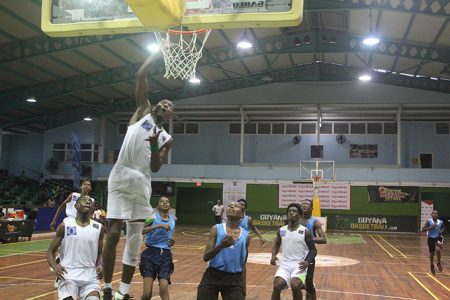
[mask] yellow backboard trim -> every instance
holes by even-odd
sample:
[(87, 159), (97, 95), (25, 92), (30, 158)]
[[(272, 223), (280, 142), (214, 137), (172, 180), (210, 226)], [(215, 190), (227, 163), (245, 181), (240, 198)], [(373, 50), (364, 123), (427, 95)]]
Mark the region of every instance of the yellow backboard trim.
[[(303, 14), (303, 0), (292, 0), (292, 8), (289, 12), (256, 13), (222, 14), (183, 16), (181, 23), (189, 29), (198, 29), (202, 28), (209, 29), (250, 28), (286, 27), (300, 25)], [(147, 27), (143, 25), (139, 19), (126, 19), (63, 24), (52, 24), (52, 0), (42, 0), (41, 28), (47, 35), (55, 37), (63, 37), (89, 35), (114, 34), (132, 33), (139, 32), (149, 32), (164, 31), (168, 29), (157, 24), (153, 24)]]

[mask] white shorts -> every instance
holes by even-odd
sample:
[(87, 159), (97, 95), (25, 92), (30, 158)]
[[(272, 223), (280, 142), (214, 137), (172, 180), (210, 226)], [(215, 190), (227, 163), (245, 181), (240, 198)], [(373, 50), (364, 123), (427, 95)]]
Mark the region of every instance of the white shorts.
[(307, 273), (307, 269), (303, 270), (300, 270), (297, 262), (293, 263), (287, 264), (281, 264), (278, 268), (275, 277), (279, 277), (284, 279), (287, 285), (287, 288), (290, 288), (291, 284), (290, 283), (292, 278), (298, 278), (303, 283), (305, 283), (306, 273)]
[(152, 218), (154, 213), (153, 209), (150, 204), (150, 199), (152, 190), (151, 185), (151, 177), (144, 175), (141, 171), (122, 165), (116, 165), (111, 172), (108, 181), (108, 191), (107, 214), (107, 218), (127, 220), (134, 220)]
[(61, 280), (58, 287), (58, 295), (59, 299), (64, 299), (71, 296), (74, 300), (79, 298), (83, 300), (92, 292), (96, 291), (100, 294), (100, 284), (98, 280), (94, 281), (83, 282), (67, 279), (69, 280)]

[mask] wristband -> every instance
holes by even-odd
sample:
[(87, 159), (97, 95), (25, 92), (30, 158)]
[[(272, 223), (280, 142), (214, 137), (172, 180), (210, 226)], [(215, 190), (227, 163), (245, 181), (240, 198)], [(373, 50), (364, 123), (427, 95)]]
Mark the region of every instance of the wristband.
[(150, 148), (152, 153), (160, 152), (159, 151), (159, 145), (157, 144), (150, 144)]

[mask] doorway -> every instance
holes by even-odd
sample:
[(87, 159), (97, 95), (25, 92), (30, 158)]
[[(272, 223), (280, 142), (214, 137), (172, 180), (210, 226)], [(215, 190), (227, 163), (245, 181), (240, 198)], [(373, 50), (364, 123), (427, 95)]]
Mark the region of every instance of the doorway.
[(433, 154), (431, 153), (421, 153), (419, 154), (420, 162), (420, 167), (423, 168), (432, 168), (433, 162)]

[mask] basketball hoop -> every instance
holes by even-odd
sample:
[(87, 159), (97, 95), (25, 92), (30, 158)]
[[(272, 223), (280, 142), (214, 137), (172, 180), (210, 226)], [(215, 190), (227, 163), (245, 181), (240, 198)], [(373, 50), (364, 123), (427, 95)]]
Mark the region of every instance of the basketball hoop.
[[(168, 32), (155, 32), (155, 36), (164, 57), (166, 71), (164, 77), (167, 78), (171, 78), (190, 79), (195, 77), (197, 63), (202, 56), (202, 52), (204, 45), (208, 38), (211, 31), (210, 29), (184, 30), (183, 31), (181, 26), (180, 30), (168, 29)], [(201, 40), (200, 37), (204, 37)]]
[(318, 185), (322, 177), (318, 175), (317, 176), (313, 176), (311, 177), (313, 182), (314, 187), (315, 186)]

